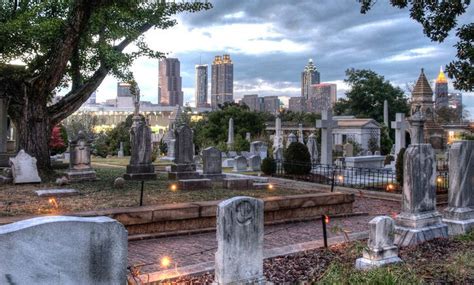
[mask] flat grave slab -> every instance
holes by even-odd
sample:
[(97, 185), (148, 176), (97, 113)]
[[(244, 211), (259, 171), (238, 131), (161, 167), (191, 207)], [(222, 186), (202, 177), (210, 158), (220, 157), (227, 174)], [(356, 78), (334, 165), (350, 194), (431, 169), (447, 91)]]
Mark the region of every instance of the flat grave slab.
[(79, 193), (77, 190), (73, 189), (45, 189), (43, 190), (36, 190), (35, 193), (40, 197), (61, 197), (78, 195)]

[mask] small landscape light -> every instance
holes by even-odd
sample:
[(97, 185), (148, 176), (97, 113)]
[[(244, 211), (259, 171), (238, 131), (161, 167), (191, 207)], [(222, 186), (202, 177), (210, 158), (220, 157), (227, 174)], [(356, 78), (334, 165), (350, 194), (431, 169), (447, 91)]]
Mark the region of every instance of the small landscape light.
[(176, 184), (171, 184), (170, 188), (172, 192), (173, 190), (173, 192), (178, 190), (176, 189), (178, 188)]
[(329, 224), (330, 222), (330, 217), (326, 215), (324, 215), (324, 219), (326, 224)]
[(166, 268), (170, 266), (171, 262), (171, 258), (167, 256), (165, 256), (162, 258), (161, 259), (160, 263), (162, 267)]
[(444, 182), (443, 181), (443, 178), (440, 176), (437, 177), (437, 182), (440, 183)]
[(273, 184), (269, 184), (268, 187), (269, 190), (273, 190), (274, 188)]
[(337, 179), (341, 182), (343, 182), (344, 178), (342, 175), (338, 175), (340, 176), (337, 176)]
[(53, 206), (56, 208), (58, 208), (58, 204), (55, 198), (53, 197), (54, 198), (49, 198), (48, 202)]

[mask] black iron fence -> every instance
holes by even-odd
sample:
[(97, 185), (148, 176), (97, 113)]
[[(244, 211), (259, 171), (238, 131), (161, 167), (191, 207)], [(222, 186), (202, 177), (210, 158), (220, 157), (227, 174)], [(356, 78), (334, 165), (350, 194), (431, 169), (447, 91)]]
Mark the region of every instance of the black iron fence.
[[(396, 175), (395, 171), (389, 168), (364, 168), (330, 165), (316, 164), (314, 163), (310, 165), (292, 162), (288, 162), (276, 161), (277, 165), (276, 172), (274, 176), (284, 178), (322, 184), (377, 191), (381, 191), (398, 193), (402, 193), (402, 186), (397, 181)], [(437, 170), (436, 183), (436, 189), (437, 193), (447, 193), (448, 185), (448, 170)], [(299, 169), (306, 169), (311, 168), (310, 172), (306, 174), (296, 174)], [(289, 172), (284, 170), (290, 168), (293, 170)]]

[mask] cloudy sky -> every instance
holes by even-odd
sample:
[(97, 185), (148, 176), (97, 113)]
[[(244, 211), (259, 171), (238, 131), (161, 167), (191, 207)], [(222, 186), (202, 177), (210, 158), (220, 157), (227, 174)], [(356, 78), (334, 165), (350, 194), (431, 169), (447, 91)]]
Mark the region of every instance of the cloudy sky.
[[(422, 26), (409, 18), (409, 11), (391, 7), (386, 1), (378, 1), (372, 10), (366, 15), (359, 14), (359, 4), (354, 0), (294, 0), (290, 1), (274, 0), (213, 0), (214, 8), (208, 11), (191, 14), (182, 14), (177, 17), (179, 24), (171, 29), (149, 31), (145, 36), (151, 48), (168, 53), (168, 57), (178, 57), (181, 63), (181, 74), (183, 81), (184, 101), (194, 105), (194, 66), (200, 63), (211, 64), (214, 56), (229, 53), (234, 63), (234, 98), (239, 99), (243, 94), (278, 95), (286, 102), (288, 97), (300, 95), (300, 73), (309, 59), (312, 58), (321, 74), (322, 82), (338, 83), (338, 97), (343, 96), (347, 87), (343, 82), (346, 68), (365, 68), (372, 69), (403, 89), (416, 80), (422, 66), (429, 79), (435, 79), (441, 65), (445, 65), (454, 59), (456, 51), (453, 47), (456, 41), (453, 31), (442, 44), (432, 42), (422, 34)], [(143, 58), (136, 61), (132, 68), (142, 93), (143, 99), (157, 103), (158, 60)], [(115, 97), (117, 80), (109, 76), (99, 88), (97, 95), (100, 102)], [(470, 110), (471, 119), (474, 115), (474, 93), (464, 94), (464, 102)], [(460, 23), (474, 22), (474, 4), (460, 19)]]

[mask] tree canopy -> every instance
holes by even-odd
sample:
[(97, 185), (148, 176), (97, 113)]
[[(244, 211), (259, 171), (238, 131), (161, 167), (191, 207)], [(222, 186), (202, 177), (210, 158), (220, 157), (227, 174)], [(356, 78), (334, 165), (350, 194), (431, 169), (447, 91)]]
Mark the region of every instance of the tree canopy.
[(352, 115), (363, 118), (372, 118), (381, 123), (383, 122), (383, 104), (384, 100), (388, 100), (389, 112), (389, 121), (395, 120), (395, 113), (407, 113), (409, 109), (408, 103), (403, 91), (398, 87), (392, 86), (383, 76), (379, 75), (373, 71), (364, 69), (360, 70), (356, 69), (350, 69), (346, 70), (346, 77), (345, 81), (350, 87), (350, 91), (346, 92), (346, 99), (340, 99), (336, 104), (334, 108), (335, 113), (339, 115)]
[[(457, 59), (448, 64), (446, 67), (449, 77), (456, 79), (453, 83), (455, 88), (461, 90), (470, 91), (474, 91), (474, 23), (464, 24), (457, 28), (458, 24), (457, 18), (465, 13), (471, 1), (467, 0), (433, 1), (405, 0), (390, 0), (391, 5), (399, 9), (410, 8), (410, 17), (422, 25), (424, 34), (432, 40), (438, 42), (443, 42), (449, 34), (452, 29), (456, 28), (456, 36), (460, 39), (455, 46), (457, 50)], [(358, 0), (361, 4), (361, 13), (366, 14), (375, 4), (377, 0)]]
[[(6, 98), (8, 103), (8, 113), (18, 131), (18, 146), (38, 158), (39, 169), (48, 169), (50, 165), (48, 142), (52, 128), (80, 107), (99, 86), (107, 74), (111, 73), (123, 81), (131, 81), (134, 75), (128, 70), (135, 59), (142, 56), (157, 58), (164, 55), (160, 52), (149, 49), (142, 34), (153, 28), (164, 29), (174, 26), (178, 22), (171, 16), (183, 12), (195, 12), (213, 7), (210, 3), (198, 1), (157, 1), (101, 0), (89, 1), (85, 0), (53, 1), (25, 0), (21, 1), (0, 1), (0, 98)], [(51, 99), (62, 87), (69, 91), (59, 102), (51, 104)], [(5, 64), (18, 59), (26, 66), (14, 66)], [(126, 47), (132, 43), (136, 44), (134, 48), (127, 51)]]

